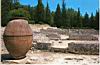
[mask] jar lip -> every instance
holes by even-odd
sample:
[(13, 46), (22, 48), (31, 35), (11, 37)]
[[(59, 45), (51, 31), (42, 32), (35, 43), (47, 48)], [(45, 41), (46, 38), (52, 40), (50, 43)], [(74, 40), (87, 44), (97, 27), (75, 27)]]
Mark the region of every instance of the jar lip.
[(21, 19), (28, 20), (26, 17), (13, 17), (9, 20)]

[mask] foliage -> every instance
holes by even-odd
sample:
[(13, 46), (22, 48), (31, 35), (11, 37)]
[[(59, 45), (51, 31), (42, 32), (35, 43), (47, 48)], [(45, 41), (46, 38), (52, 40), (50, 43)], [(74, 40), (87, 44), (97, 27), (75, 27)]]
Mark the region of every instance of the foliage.
[(95, 19), (94, 28), (98, 30), (99, 30), (99, 11), (96, 11)]
[(57, 7), (54, 17), (54, 25), (58, 27), (61, 27), (62, 26), (61, 13), (60, 5), (58, 3)]
[(67, 20), (67, 16), (66, 7), (65, 0), (63, 0), (62, 7), (62, 25), (65, 29), (66, 28), (68, 23)]
[(23, 5), (18, 1), (20, 0), (1, 0), (1, 12), (2, 12), (1, 16), (2, 20), (1, 18), (1, 24), (2, 26), (6, 26), (9, 21), (10, 18), (17, 17), (25, 17), (29, 19), (31, 24), (37, 23), (40, 24), (44, 24), (44, 23), (48, 24), (52, 26), (56, 26), (60, 28), (93, 28), (98, 30), (99, 28), (99, 11), (96, 11), (96, 13), (94, 16), (92, 12), (90, 17), (89, 15), (86, 11), (85, 15), (81, 15), (80, 10), (80, 8), (77, 9), (79, 10), (75, 11), (75, 10), (71, 8), (67, 8), (65, 2), (65, 0), (62, 0), (62, 7), (61, 9), (59, 4), (58, 3), (56, 10), (57, 11), (52, 11), (51, 13), (49, 6), (48, 2), (47, 1), (47, 5), (45, 8), (42, 2), (42, 0), (38, 0), (38, 2), (37, 6), (33, 6), (35, 7), (28, 5)]
[(80, 27), (81, 29), (82, 25), (81, 17), (80, 13), (80, 9), (78, 7), (77, 18), (77, 27)]
[(83, 23), (84, 28), (85, 27), (89, 27), (89, 14), (88, 16), (87, 11), (84, 16)]
[(45, 23), (51, 25), (52, 24), (51, 21), (51, 15), (48, 3), (47, 3), (45, 15), (46, 15), (45, 18)]
[(95, 18), (93, 14), (94, 13), (91, 13), (90, 22), (90, 27), (92, 28), (96, 26), (94, 26), (95, 22)]
[(7, 17), (9, 10), (10, 12), (12, 2), (10, 1), (12, 0), (1, 0), (1, 6), (2, 4), (1, 8), (1, 12), (2, 12), (1, 16), (2, 20), (1, 18), (1, 24), (2, 26), (6, 26), (8, 22), (8, 18), (9, 20), (8, 15)]
[(14, 5), (13, 9), (17, 9), (21, 7), (21, 4), (18, 2), (14, 3), (13, 2), (13, 7)]
[(27, 17), (25, 18), (30, 19), (30, 15), (29, 12), (21, 8), (19, 9), (15, 9), (10, 11), (9, 14), (10, 19), (14, 18), (15, 17)]
[(66, 23), (67, 27), (66, 25), (67, 28), (77, 27), (76, 23), (77, 25), (77, 17), (76, 19), (77, 15), (77, 12), (73, 10), (75, 9), (70, 8), (68, 8), (66, 12), (67, 12), (66, 18), (67, 16), (66, 20), (67, 18), (67, 25)]
[(38, 21), (44, 21), (44, 6), (42, 2), (42, 0), (38, 0), (38, 4), (36, 8), (35, 15), (35, 22), (38, 23), (40, 22)]

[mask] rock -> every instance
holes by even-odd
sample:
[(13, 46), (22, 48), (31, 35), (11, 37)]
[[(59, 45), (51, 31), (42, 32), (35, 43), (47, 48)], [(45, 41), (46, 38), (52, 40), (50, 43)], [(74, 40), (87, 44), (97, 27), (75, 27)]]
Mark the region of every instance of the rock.
[(27, 64), (32, 64), (32, 62), (29, 58), (26, 63)]
[(50, 33), (46, 35), (50, 40), (60, 40), (61, 38), (59, 34), (53, 33), (52, 34)]
[(44, 41), (49, 41), (49, 39), (50, 38), (46, 37), (46, 35), (39, 32), (33, 32), (33, 42), (43, 41), (46, 42)]
[(42, 42), (44, 41), (39, 41), (41, 42), (37, 42), (37, 44), (35, 46), (36, 49), (43, 50), (48, 50), (50, 48), (51, 44), (52, 43), (48, 41)]
[(61, 39), (61, 40), (65, 40), (69, 39), (69, 36), (67, 35), (60, 35)]
[(87, 42), (89, 43), (83, 43), (79, 42), (81, 43), (77, 43), (71, 42), (73, 43), (68, 43), (68, 51), (72, 53), (85, 54), (99, 54), (99, 42), (95, 43), (89, 42), (91, 43)]
[(60, 48), (62, 47), (57, 47), (51, 46), (53, 47), (50, 47), (49, 51), (54, 52), (59, 52), (66, 53), (67, 49), (68, 48), (62, 48), (64, 47)]

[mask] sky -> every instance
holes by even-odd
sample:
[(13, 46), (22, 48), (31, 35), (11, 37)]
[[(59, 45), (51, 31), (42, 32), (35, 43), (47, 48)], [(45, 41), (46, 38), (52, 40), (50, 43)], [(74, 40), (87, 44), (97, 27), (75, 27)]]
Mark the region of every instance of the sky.
[[(99, 6), (99, 0), (65, 0), (66, 6), (66, 8), (72, 8), (76, 10), (77, 11), (79, 7), (80, 9), (80, 11), (83, 16), (86, 12), (87, 12), (90, 16), (92, 12), (95, 16), (96, 10), (98, 10)], [(47, 1), (48, 1), (50, 10), (53, 11), (55, 11), (58, 3), (59, 3), (62, 8), (62, 0), (46, 0), (42, 0), (43, 3), (46, 8)], [(36, 6), (38, 2), (37, 1), (39, 0), (19, 0), (21, 4), (26, 5)]]

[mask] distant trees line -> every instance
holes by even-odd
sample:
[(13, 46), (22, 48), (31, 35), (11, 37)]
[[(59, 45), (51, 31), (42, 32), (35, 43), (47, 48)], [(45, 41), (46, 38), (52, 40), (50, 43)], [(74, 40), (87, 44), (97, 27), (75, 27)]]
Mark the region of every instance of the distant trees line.
[(48, 2), (46, 7), (45, 8), (42, 2), (42, 0), (38, 0), (38, 2), (37, 6), (33, 7), (29, 5), (24, 5), (20, 4), (18, 0), (1, 0), (1, 13), (2, 11), (1, 18), (2, 18), (1, 21), (2, 26), (6, 26), (10, 19), (15, 16), (24, 17), (28, 18), (29, 22), (29, 23), (33, 24), (35, 23), (42, 24), (46, 23), (44, 24), (50, 24), (48, 25), (55, 26), (61, 28), (90, 28), (99, 29), (99, 11), (97, 10), (95, 15), (94, 16), (92, 12), (90, 17), (87, 12), (86, 12), (84, 16), (82, 16), (80, 12), (80, 8), (78, 8), (78, 11), (73, 10), (75, 9), (70, 8), (66, 8), (66, 5), (64, 0), (62, 0), (62, 7), (61, 9), (59, 4), (58, 3), (55, 13), (53, 10), (51, 13)]

